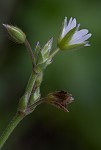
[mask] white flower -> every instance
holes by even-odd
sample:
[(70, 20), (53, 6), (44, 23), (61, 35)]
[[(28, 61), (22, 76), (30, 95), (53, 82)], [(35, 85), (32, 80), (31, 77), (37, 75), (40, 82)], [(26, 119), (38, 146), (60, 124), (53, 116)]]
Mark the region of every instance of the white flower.
[(72, 17), (70, 19), (68, 23), (67, 21), (67, 17), (65, 17), (63, 25), (62, 31), (59, 37), (58, 41), (58, 45), (61, 50), (70, 49), (78, 48), (82, 46), (90, 46), (90, 43), (89, 45), (87, 40), (91, 37), (91, 33), (88, 33), (88, 30), (86, 29), (79, 30), (80, 24), (78, 24), (76, 23), (76, 19), (74, 18), (73, 20)]

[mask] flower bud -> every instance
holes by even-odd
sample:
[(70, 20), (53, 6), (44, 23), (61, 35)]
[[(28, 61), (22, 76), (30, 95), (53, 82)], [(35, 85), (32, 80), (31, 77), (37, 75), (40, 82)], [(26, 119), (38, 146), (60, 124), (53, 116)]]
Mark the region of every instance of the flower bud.
[(39, 42), (37, 43), (35, 51), (36, 62), (36, 66), (35, 70), (38, 74), (39, 73), (43, 70), (50, 64), (51, 64), (52, 60), (52, 58), (50, 56), (51, 51), (52, 47), (53, 39), (52, 37), (44, 46), (43, 48), (40, 48)]
[(17, 27), (11, 26), (13, 25), (10, 25), (6, 24), (8, 25), (4, 24), (3, 25), (7, 30), (12, 39), (19, 44), (20, 44), (24, 43), (26, 39), (26, 35), (25, 34), (22, 30)]

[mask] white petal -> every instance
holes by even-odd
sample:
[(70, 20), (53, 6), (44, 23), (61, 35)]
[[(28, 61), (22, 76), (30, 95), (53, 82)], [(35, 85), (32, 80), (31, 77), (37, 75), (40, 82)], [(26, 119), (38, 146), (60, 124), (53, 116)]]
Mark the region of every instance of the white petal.
[(65, 36), (70, 30), (71, 23), (72, 21), (72, 17), (71, 17), (68, 24), (67, 23), (67, 27), (65, 29)]
[(78, 40), (77, 40), (74, 42), (72, 43), (78, 44), (82, 43), (91, 37), (91, 34), (88, 34), (84, 36)]
[(88, 30), (86, 29), (82, 29), (82, 30), (75, 32), (74, 36), (73, 34), (73, 39), (80, 38), (88, 33)]
[(83, 29), (79, 31), (77, 31), (75, 32), (70, 42), (71, 43), (76, 43), (80, 40), (81, 40), (83, 36), (85, 36), (88, 32), (88, 30), (87, 29)]
[(71, 29), (73, 29), (76, 25), (76, 19), (74, 18), (71, 24)]
[(82, 36), (86, 35), (88, 32), (88, 30), (87, 29), (83, 29), (77, 32)]
[(75, 17), (72, 21), (72, 17), (71, 17), (67, 26), (65, 30), (65, 35), (71, 30), (75, 27), (76, 27), (76, 21)]
[(67, 25), (67, 17), (65, 17), (63, 24), (63, 28), (61, 36), (61, 38), (63, 38), (65, 34), (65, 32)]
[(72, 16), (69, 21), (68, 25), (70, 25), (72, 21)]
[(83, 42), (90, 38), (92, 34), (88, 33), (90, 34), (87, 34), (80, 39), (83, 41)]

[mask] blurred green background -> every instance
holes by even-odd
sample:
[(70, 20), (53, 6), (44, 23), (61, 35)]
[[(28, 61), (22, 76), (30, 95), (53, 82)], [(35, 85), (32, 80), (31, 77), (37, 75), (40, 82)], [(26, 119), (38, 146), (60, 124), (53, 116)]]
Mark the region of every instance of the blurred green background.
[(41, 89), (42, 95), (44, 96), (48, 93), (57, 90), (65, 90), (69, 92), (74, 96), (75, 100), (69, 107), (69, 113), (66, 113), (51, 106), (44, 104), (40, 105), (35, 111), (34, 113), (24, 119), (15, 130), (5, 145), (2, 150), (72, 150), (101, 150), (101, 52), (100, 48), (101, 40), (101, 1), (97, 0), (96, 1), (92, 0), (45, 0), (0, 0), (0, 135), (13, 116), (15, 114), (19, 99), (23, 94), (29, 77), (31, 72), (31, 62), (26, 50), (23, 45), (18, 45), (10, 40), (2, 25), (4, 23), (16, 25), (22, 29), (26, 33), (27, 37), (31, 44), (34, 50), (37, 41), (40, 41), (42, 47), (53, 35), (54, 39), (54, 43), (53, 48), (55, 48), (58, 34), (63, 20), (66, 15), (69, 19), (71, 16), (77, 18), (78, 23), (80, 23), (82, 28), (87, 28), (92, 34), (90, 41), (91, 47), (83, 48), (77, 51), (62, 52), (57, 55), (54, 60), (53, 64), (49, 66), (45, 72), (44, 76), (44, 80)]

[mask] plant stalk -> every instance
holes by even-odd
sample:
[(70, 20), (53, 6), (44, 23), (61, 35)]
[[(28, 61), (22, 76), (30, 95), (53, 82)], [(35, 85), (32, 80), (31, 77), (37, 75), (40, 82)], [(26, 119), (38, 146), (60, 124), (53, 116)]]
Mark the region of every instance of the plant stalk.
[(1, 149), (6, 141), (9, 137), (11, 133), (12, 133), (15, 128), (24, 117), (24, 115), (22, 114), (17, 113), (7, 127), (3, 133), (0, 138), (0, 149)]
[(36, 65), (34, 54), (29, 42), (28, 42), (27, 38), (25, 42), (25, 46), (27, 49), (29, 54), (32, 61), (33, 69)]

